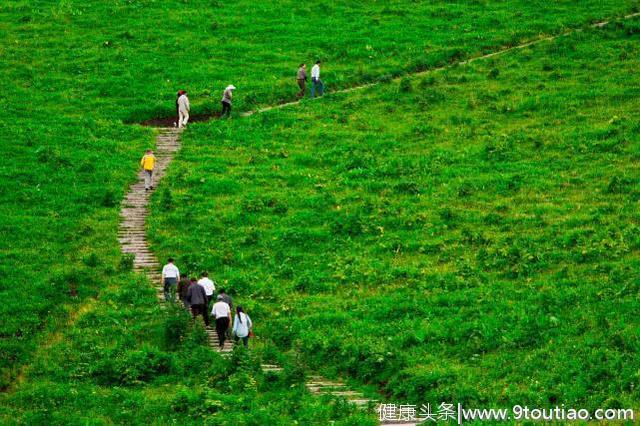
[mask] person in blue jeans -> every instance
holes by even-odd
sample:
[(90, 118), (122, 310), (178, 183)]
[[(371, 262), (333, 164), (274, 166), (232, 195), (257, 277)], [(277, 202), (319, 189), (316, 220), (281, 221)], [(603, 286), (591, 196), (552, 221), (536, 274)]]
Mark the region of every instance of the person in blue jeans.
[(320, 65), (321, 61), (317, 60), (311, 71), (311, 78), (312, 82), (310, 95), (312, 99), (315, 97), (316, 89), (318, 92), (318, 96), (322, 96), (324, 91), (324, 86), (322, 81), (320, 78)]

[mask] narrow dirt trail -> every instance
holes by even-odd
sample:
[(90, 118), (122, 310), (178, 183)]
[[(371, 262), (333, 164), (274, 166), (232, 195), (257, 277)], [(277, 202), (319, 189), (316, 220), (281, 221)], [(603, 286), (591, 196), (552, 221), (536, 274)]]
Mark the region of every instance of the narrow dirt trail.
[[(490, 53), (447, 65), (422, 71), (411, 73), (407, 73), (390, 81), (397, 82), (404, 77), (413, 78), (423, 76), (435, 72), (440, 71), (462, 65), (466, 65), (477, 61), (499, 56), (545, 42), (551, 41), (563, 37), (584, 31), (582, 29), (572, 29), (555, 35), (545, 36), (514, 46), (509, 47)], [(313, 99), (298, 100), (275, 105), (269, 106), (246, 112), (239, 114), (244, 117), (273, 110), (280, 109), (299, 104), (304, 101), (310, 101), (322, 98), (315, 98)], [(336, 94), (340, 94), (359, 91), (379, 85), (386, 84), (386, 82), (374, 82), (338, 90), (327, 93), (329, 95)], [(590, 28), (601, 28), (613, 22), (628, 20), (640, 16), (640, 12), (636, 12), (622, 17), (598, 22), (590, 25)]]

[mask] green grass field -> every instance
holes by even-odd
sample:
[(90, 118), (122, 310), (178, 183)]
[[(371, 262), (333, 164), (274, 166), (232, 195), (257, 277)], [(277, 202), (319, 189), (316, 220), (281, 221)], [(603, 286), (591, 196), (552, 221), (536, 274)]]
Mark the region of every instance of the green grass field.
[[(374, 396), (406, 402), (522, 403), (633, 406), (638, 404), (637, 238), (637, 116), (638, 20), (583, 32), (471, 65), (390, 83), (390, 78), (454, 62), (634, 11), (636, 1), (477, 2), (277, 3), (194, 1), (11, 1), (0, 4), (0, 72), (7, 87), (0, 99), (6, 118), (0, 138), (10, 157), (0, 170), (2, 308), (0, 330), (0, 417), (3, 423), (140, 423), (153, 416), (160, 421), (262, 424), (268, 419), (287, 424), (372, 422), (343, 404), (329, 404), (305, 394), (301, 384), (304, 371), (345, 376)], [(150, 286), (131, 272), (117, 245), (118, 209), (143, 149), (153, 145), (153, 131), (126, 123), (171, 115), (177, 88), (190, 91), (194, 113), (216, 111), (221, 89), (230, 82), (238, 86), (236, 112), (294, 99), (293, 79), (298, 62), (324, 59), (323, 77), (330, 91), (378, 80), (384, 85), (243, 119), (194, 125), (183, 137), (184, 147), (154, 199), (150, 233), (160, 259), (172, 254), (191, 273), (207, 268), (250, 309), (259, 334), (255, 350), (226, 362), (205, 348), (201, 330), (182, 317), (159, 311)], [(276, 380), (257, 371), (258, 358), (280, 360), (287, 376)], [(168, 197), (176, 202), (172, 210), (163, 209)]]
[[(573, 35), (497, 58), (292, 108), (269, 112), (240, 121), (218, 122), (191, 128), (165, 191), (157, 197), (151, 231), (159, 253), (178, 255), (179, 263), (195, 270), (204, 265), (248, 304), (255, 316), (259, 335), (270, 336), (281, 350), (298, 352), (308, 366), (374, 384), (395, 400), (415, 402), (456, 400), (469, 404), (552, 404), (557, 401), (592, 406), (636, 404), (638, 332), (637, 305), (638, 278), (637, 172), (639, 123), (635, 115), (638, 93), (634, 78), (639, 24), (633, 21), (617, 27)], [(168, 211), (161, 207), (169, 193), (176, 207)]]

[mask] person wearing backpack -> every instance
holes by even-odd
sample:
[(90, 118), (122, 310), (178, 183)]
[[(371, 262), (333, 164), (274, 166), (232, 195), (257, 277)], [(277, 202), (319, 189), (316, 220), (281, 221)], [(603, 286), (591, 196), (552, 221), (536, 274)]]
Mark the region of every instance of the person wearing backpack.
[(249, 316), (245, 314), (242, 307), (238, 306), (236, 310), (237, 314), (234, 319), (233, 326), (233, 333), (237, 338), (241, 339), (245, 347), (248, 347), (249, 338), (252, 333), (252, 328), (253, 324)]

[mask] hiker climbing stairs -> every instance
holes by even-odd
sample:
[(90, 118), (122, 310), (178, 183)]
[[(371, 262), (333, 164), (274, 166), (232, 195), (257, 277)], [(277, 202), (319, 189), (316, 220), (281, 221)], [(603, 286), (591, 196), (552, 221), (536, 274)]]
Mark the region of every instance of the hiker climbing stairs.
[[(144, 178), (142, 172), (138, 175), (138, 181), (132, 185), (124, 200), (121, 213), (122, 219), (119, 232), (119, 239), (123, 253), (134, 255), (133, 264), (133, 270), (139, 273), (145, 273), (148, 278), (154, 285), (158, 301), (163, 304), (166, 302), (163, 289), (162, 278), (159, 271), (161, 266), (154, 254), (150, 249), (145, 234), (145, 221), (148, 214), (148, 205), (152, 191), (146, 191), (144, 187)], [(155, 154), (157, 161), (155, 166), (153, 179), (155, 185), (161, 180), (174, 155), (180, 148), (179, 137), (182, 129), (172, 128), (161, 128), (156, 140), (156, 149)], [(207, 326), (205, 328), (209, 345), (219, 351), (219, 340), (214, 328)], [(233, 350), (233, 340), (227, 339), (220, 353), (227, 354)]]
[[(152, 191), (145, 191), (143, 173), (141, 172), (136, 183), (132, 184), (122, 203), (121, 212), (122, 220), (119, 227), (118, 236), (122, 252), (133, 256), (133, 268), (135, 272), (145, 274), (154, 285), (158, 301), (165, 307), (165, 299), (160, 271), (161, 265), (150, 248), (145, 233), (145, 222), (148, 215), (148, 206)], [(157, 161), (154, 170), (153, 182), (156, 186), (163, 177), (174, 155), (180, 148), (180, 134), (183, 129), (169, 128), (161, 128), (158, 135), (155, 154)], [(360, 392), (350, 391), (341, 381), (330, 381), (320, 376), (310, 376), (306, 386), (309, 392), (316, 395), (331, 395), (345, 398), (348, 402), (361, 406), (368, 406), (376, 402), (365, 398)], [(215, 350), (221, 352), (223, 356), (229, 356), (233, 349), (234, 344), (232, 339), (226, 339), (223, 347), (220, 350), (218, 337), (214, 327), (206, 326), (205, 330), (207, 335), (208, 344)], [(280, 365), (263, 363), (261, 367), (264, 373), (277, 374), (284, 370)]]
[(223, 348), (220, 349), (219, 341), (218, 336), (216, 332), (214, 327), (206, 326), (205, 328), (208, 338), (209, 345), (216, 350), (220, 351), (224, 355), (230, 354), (233, 350), (233, 339), (227, 338), (225, 340)]
[[(158, 295), (160, 300), (164, 301), (158, 270), (160, 266), (154, 254), (149, 248), (145, 233), (145, 222), (148, 212), (147, 208), (151, 192), (145, 190), (142, 170), (136, 183), (131, 186), (122, 203), (121, 215), (122, 219), (118, 233), (119, 241), (123, 253), (133, 255), (133, 269), (137, 272), (147, 272), (149, 277), (156, 285), (160, 287)], [(180, 148), (179, 135), (182, 129), (162, 128), (157, 138), (156, 156), (157, 160), (153, 178), (155, 183), (159, 182), (172, 158), (173, 154)]]

